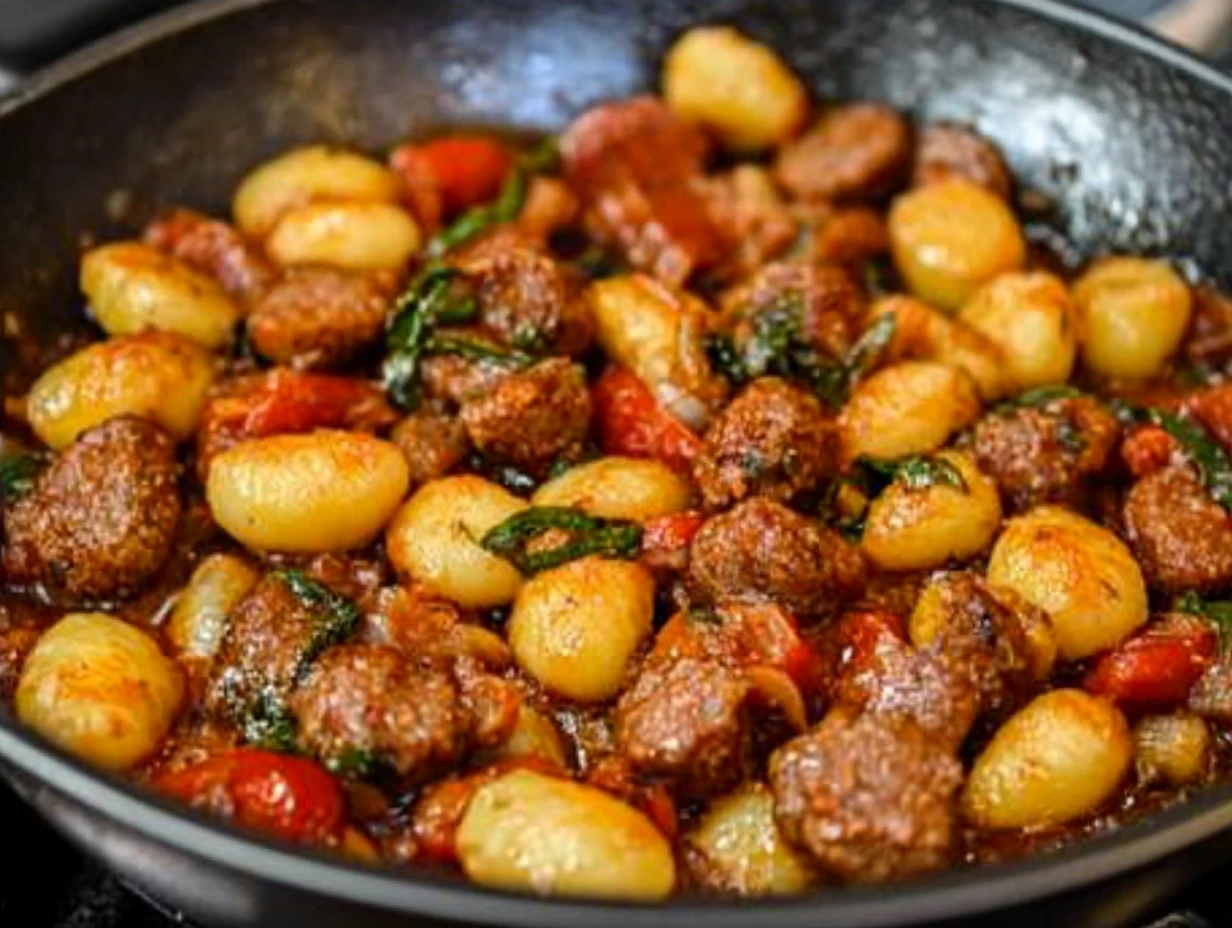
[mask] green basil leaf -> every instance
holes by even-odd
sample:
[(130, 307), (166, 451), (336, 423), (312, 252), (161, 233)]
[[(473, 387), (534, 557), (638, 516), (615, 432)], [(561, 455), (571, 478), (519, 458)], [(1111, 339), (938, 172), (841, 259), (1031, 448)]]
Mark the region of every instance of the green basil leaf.
[[(532, 507), (510, 517), (487, 532), (479, 542), (484, 549), (510, 562), (523, 573), (529, 575), (591, 555), (628, 559), (636, 558), (641, 552), (642, 528), (638, 523), (625, 520), (594, 517), (572, 507)], [(569, 541), (548, 549), (529, 552), (528, 547), (534, 540), (553, 530), (561, 530), (572, 536)]]
[(0, 501), (13, 502), (25, 496), (32, 490), (38, 474), (46, 467), (47, 463), (45, 456), (33, 453), (16, 453), (0, 458)]

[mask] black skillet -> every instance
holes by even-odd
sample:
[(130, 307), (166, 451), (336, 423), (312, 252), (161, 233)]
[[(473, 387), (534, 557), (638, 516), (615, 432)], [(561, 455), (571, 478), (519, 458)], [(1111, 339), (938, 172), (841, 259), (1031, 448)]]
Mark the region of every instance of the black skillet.
[[(1049, 222), (1083, 255), (1111, 249), (1169, 255), (1232, 287), (1232, 82), (1187, 55), (1135, 30), (1049, 0), (730, 0), (672, 3), (661, 0), (469, 0), (449, 4), (388, 0), (206, 0), (121, 33), (45, 71), (0, 106), (0, 309), (45, 340), (81, 324), (75, 260), (85, 233), (101, 238), (131, 233), (154, 208), (178, 203), (223, 212), (237, 179), (253, 164), (293, 144), (322, 139), (381, 149), (406, 134), (449, 123), (557, 128), (591, 102), (652, 87), (660, 53), (683, 27), (702, 22), (731, 22), (781, 51), (821, 97), (886, 99), (922, 117), (970, 121), (1002, 145), (1021, 179), (1057, 204)], [(0, 766), (22, 795), (66, 834), (136, 884), (207, 926), (261, 926), (514, 925), (526, 928), (787, 928), (962, 923), (1117, 926), (1139, 919), (1204, 871), (1232, 857), (1232, 788), (1214, 789), (1185, 805), (1062, 852), (1007, 866), (955, 871), (904, 885), (854, 890), (829, 889), (806, 898), (743, 905), (695, 900), (654, 907), (538, 900), (479, 890), (447, 877), (360, 869), (207, 823), (92, 772), (0, 717)], [(20, 853), (21, 839), (0, 825), (8, 853)], [(12, 348), (0, 343), (0, 366), (14, 367)]]

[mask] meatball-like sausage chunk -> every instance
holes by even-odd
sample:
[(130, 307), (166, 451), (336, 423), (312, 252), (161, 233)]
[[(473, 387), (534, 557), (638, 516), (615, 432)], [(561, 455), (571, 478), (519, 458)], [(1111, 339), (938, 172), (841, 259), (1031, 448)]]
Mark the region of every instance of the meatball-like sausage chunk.
[(406, 417), (393, 428), (390, 438), (403, 452), (410, 468), (410, 486), (414, 488), (445, 475), (465, 458), (469, 447), (465, 426), (457, 417), (448, 413), (438, 404), (426, 404)]
[(751, 689), (738, 672), (716, 661), (666, 656), (649, 660), (633, 686), (621, 697), (616, 710), (616, 746), (637, 772), (673, 781), (681, 795), (696, 798), (711, 795), (737, 783), (742, 778), (748, 739), (748, 719), (744, 709)]
[(299, 368), (326, 369), (338, 367), (381, 338), (390, 295), (388, 282), (381, 275), (358, 273), (321, 267), (290, 268), (255, 304), (248, 318), (248, 331), (253, 347), (263, 356), (275, 362)]
[(591, 402), (582, 368), (564, 359), (554, 358), (540, 363), (526, 371), (511, 375), (498, 382), (491, 392), (464, 402), (461, 411), (461, 419), (474, 446), (484, 455), (535, 474), (543, 474), (556, 459), (576, 453), (586, 436), (591, 418)]
[(843, 359), (859, 330), (867, 302), (860, 288), (843, 268), (835, 266), (777, 262), (765, 266), (746, 283), (728, 292), (723, 299), (724, 310), (734, 319), (733, 339), (736, 349), (749, 361), (752, 353), (765, 348), (756, 348), (758, 330), (772, 324), (778, 326), (770, 314), (790, 313), (787, 325), (803, 343), (834, 359)]
[(837, 430), (813, 394), (776, 378), (763, 378), (752, 383), (719, 413), (706, 432), (703, 448), (693, 463), (693, 476), (707, 507), (718, 510), (755, 494), (784, 502), (818, 485), (823, 478), (834, 473), (838, 462)]
[(291, 708), (299, 723), (301, 742), (328, 766), (340, 768), (378, 764), (405, 780), (418, 781), (461, 759), (470, 741), (473, 719), (454, 681), (444, 672), (417, 667), (398, 650), (384, 646), (355, 644), (333, 647), (322, 655), (291, 699)]
[(324, 586), (295, 571), (275, 571), (267, 574), (249, 591), (232, 612), (214, 664), (214, 672), (205, 695), (205, 709), (212, 718), (231, 720), (243, 727), (248, 741), (263, 742), (272, 737), (269, 729), (276, 728), (285, 712), (287, 698), (324, 647), (348, 634), (358, 621), (358, 613)]
[(1232, 516), (1212, 499), (1188, 466), (1172, 466), (1144, 477), (1133, 486), (1125, 499), (1123, 514), (1127, 537), (1149, 585), (1167, 592), (1197, 591), (1214, 593), (1232, 583)]
[(823, 871), (846, 882), (872, 883), (901, 878), (946, 866), (951, 858), (955, 834), (955, 795), (962, 781), (962, 768), (956, 758), (912, 722), (871, 714), (853, 716), (842, 711), (831, 712), (814, 730), (787, 743), (772, 755), (769, 772), (777, 822), (786, 839), (809, 853)]
[(454, 260), (475, 288), (482, 325), (510, 347), (574, 356), (582, 354), (592, 342), (594, 328), (588, 306), (575, 283), (553, 259), (540, 253), (526, 241), (510, 230), (500, 230), (466, 247)]
[(971, 447), (981, 470), (996, 481), (1009, 508), (1020, 513), (1043, 503), (1081, 504), (1094, 478), (1103, 472), (1116, 445), (1119, 428), (1113, 415), (1095, 399), (1082, 398), (1056, 400), (1038, 408), (1020, 408), (988, 414), (975, 427)]
[(787, 190), (800, 199), (854, 199), (874, 197), (887, 192), (907, 174), (911, 152), (911, 132), (904, 118), (890, 107), (876, 104), (854, 104), (835, 108), (823, 114), (819, 121), (801, 137), (781, 148), (775, 167), (777, 180)]
[(148, 226), (143, 234), (146, 243), (170, 254), (197, 270), (214, 278), (228, 294), (246, 305), (259, 298), (274, 281), (276, 273), (257, 245), (245, 239), (240, 232), (228, 224), (185, 209), (177, 209)]
[(174, 443), (158, 427), (144, 420), (120, 416), (90, 430), (60, 454), (38, 478), (30, 493), (4, 509), (3, 573), (10, 581), (43, 583), (52, 591), (78, 597), (130, 596), (159, 571), (171, 553), (181, 514)]
[(913, 173), (913, 183), (918, 186), (960, 178), (982, 186), (1003, 199), (1009, 199), (1012, 185), (1011, 174), (1001, 154), (995, 146), (972, 129), (962, 125), (951, 123), (937, 123), (925, 127), (920, 134), (916, 149)]
[(689, 586), (707, 602), (724, 598), (772, 600), (800, 616), (815, 616), (833, 612), (838, 605), (856, 598), (865, 590), (866, 568), (860, 552), (838, 534), (772, 500), (755, 497), (706, 522), (694, 538), (690, 549)]

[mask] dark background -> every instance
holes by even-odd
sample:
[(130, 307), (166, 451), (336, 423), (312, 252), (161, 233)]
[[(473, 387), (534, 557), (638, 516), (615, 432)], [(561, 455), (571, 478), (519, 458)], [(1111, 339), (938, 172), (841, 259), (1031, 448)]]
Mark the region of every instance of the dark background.
[[(169, 928), (177, 922), (159, 913), (153, 905), (136, 897), (54, 835), (4, 787), (0, 785), (0, 838), (5, 842), (5, 861), (0, 867), (0, 928)], [(0, 92), (20, 73), (29, 70), (99, 34), (146, 14), (174, 5), (175, 0), (0, 0)], [(1201, 914), (1199, 919), (1186, 914), (1167, 919), (1157, 928), (1187, 928), (1200, 925), (1232, 926), (1225, 885), (1231, 876), (1225, 872), (1206, 879), (1176, 905), (1178, 911)], [(1144, 17), (1168, 5), (1168, 0), (1085, 0), (1087, 5), (1128, 17)]]

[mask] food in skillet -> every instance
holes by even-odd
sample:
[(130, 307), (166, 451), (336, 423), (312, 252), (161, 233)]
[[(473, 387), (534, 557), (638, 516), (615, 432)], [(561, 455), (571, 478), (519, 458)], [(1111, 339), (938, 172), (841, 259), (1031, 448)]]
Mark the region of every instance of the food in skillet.
[(342, 149), (300, 148), (253, 170), (236, 191), (230, 223), (180, 209), (153, 222), (137, 240), (90, 248), (80, 278), (102, 338), (64, 354), (4, 399), (0, 689), (22, 722), (89, 762), (240, 825), (362, 860), (455, 870), (486, 886), (652, 900), (691, 890), (751, 895), (893, 880), (1050, 847), (1121, 823), (1229, 775), (1225, 725), (1232, 720), (1232, 662), (1222, 644), (1232, 616), (1232, 302), (1156, 260), (1113, 255), (1073, 268), (1026, 241), (1012, 177), (994, 145), (963, 125), (915, 125), (877, 103), (811, 107), (800, 83), (773, 52), (723, 28), (689, 31), (666, 59), (662, 94), (599, 104), (539, 146), (457, 134), (397, 147), (385, 163)]

